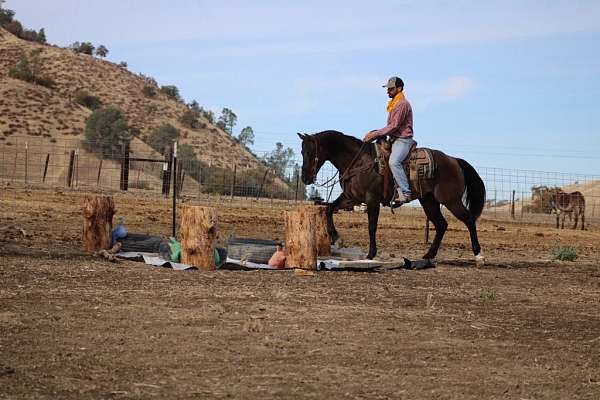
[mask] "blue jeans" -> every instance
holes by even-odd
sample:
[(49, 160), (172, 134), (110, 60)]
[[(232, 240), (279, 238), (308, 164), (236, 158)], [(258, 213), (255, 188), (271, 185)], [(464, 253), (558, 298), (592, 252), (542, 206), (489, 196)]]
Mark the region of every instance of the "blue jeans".
[(413, 138), (398, 138), (393, 142), (389, 163), (394, 178), (399, 187), (399, 189), (404, 195), (409, 196), (411, 195), (411, 191), (409, 187), (409, 183), (402, 165), (402, 163), (407, 157), (414, 142)]

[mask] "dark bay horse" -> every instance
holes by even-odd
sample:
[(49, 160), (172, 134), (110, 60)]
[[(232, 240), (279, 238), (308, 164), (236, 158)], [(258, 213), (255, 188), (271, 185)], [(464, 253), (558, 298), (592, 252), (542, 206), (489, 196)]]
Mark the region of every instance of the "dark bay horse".
[[(298, 134), (302, 141), (303, 164), (302, 169), (302, 182), (307, 185), (314, 183), (318, 172), (326, 161), (331, 162), (339, 172), (343, 193), (334, 201), (328, 205), (327, 214), (328, 229), (333, 244), (339, 237), (333, 222), (333, 213), (338, 210), (347, 208), (359, 203), (367, 203), (368, 225), (370, 242), (368, 258), (372, 259), (377, 254), (376, 233), (381, 203), (383, 199), (383, 178), (378, 172), (376, 166), (374, 144), (366, 144), (357, 138), (334, 131), (324, 131), (313, 135)], [(485, 187), (483, 181), (472, 166), (462, 159), (451, 157), (440, 151), (432, 150), (434, 160), (437, 166), (437, 174), (419, 200), (428, 218), (435, 226), (436, 234), (431, 246), (423, 258), (434, 259), (448, 225), (440, 209), (441, 203), (455, 216), (465, 224), (469, 230), (473, 253), (478, 264), (483, 264), (484, 260), (478, 240), (476, 228), (476, 221), (483, 209), (485, 201)], [(464, 205), (463, 197), (466, 193)]]

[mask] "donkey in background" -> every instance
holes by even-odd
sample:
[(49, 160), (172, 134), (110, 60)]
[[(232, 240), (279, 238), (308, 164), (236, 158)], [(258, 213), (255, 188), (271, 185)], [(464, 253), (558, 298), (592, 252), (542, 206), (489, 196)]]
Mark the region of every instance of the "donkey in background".
[(579, 217), (581, 217), (581, 230), (585, 230), (585, 199), (581, 192), (577, 191), (568, 193), (559, 189), (551, 195), (550, 203), (552, 207), (552, 211), (556, 213), (556, 227), (558, 230), (560, 217), (562, 216), (562, 224), (561, 228), (564, 229), (564, 224), (566, 215), (569, 214), (569, 220), (572, 220), (572, 214), (574, 214), (575, 220), (573, 229), (577, 229), (578, 221)]

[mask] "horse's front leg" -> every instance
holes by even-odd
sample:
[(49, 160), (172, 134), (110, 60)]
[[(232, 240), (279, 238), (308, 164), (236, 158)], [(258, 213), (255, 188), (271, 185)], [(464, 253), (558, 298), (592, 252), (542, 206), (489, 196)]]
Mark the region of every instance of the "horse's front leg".
[(333, 213), (341, 208), (345, 208), (354, 204), (351, 200), (350, 200), (342, 193), (335, 201), (329, 204), (326, 212), (327, 218), (327, 229), (332, 245), (336, 243), (340, 236), (339, 235), (334, 225), (333, 218)]
[(371, 203), (367, 205), (368, 219), (369, 241), (369, 251), (367, 257), (369, 259), (373, 259), (377, 253), (376, 235), (379, 215), (380, 211), (380, 205), (377, 201), (377, 203)]

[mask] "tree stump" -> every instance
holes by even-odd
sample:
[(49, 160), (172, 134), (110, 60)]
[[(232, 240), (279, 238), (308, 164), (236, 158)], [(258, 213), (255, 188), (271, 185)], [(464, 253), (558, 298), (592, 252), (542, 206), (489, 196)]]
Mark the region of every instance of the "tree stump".
[(315, 270), (317, 262), (316, 220), (316, 214), (302, 207), (294, 211), (285, 212), (285, 230), (286, 252), (286, 266), (290, 268), (298, 268), (308, 270)]
[(182, 263), (194, 266), (202, 270), (212, 270), (216, 269), (214, 257), (214, 252), (217, 236), (217, 214), (215, 208), (186, 205), (182, 208), (180, 234), (181, 234), (181, 261)]
[(327, 210), (327, 206), (315, 205), (303, 205), (305, 206), (300, 206), (308, 212), (315, 214), (315, 233), (317, 248), (317, 256), (331, 256), (331, 243), (330, 236), (327, 229), (327, 219), (326, 214)]
[(83, 220), (82, 248), (86, 251), (92, 252), (96, 251), (109, 249), (111, 245), (112, 219), (116, 211), (112, 197), (108, 196), (85, 196), (84, 203), (82, 208)]

